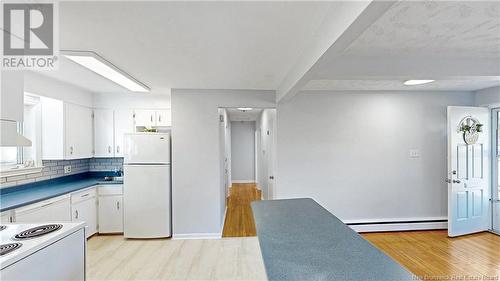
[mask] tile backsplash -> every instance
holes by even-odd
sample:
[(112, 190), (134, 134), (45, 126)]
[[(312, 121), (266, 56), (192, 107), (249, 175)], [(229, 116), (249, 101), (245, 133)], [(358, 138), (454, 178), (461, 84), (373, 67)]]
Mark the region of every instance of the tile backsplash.
[(89, 159), (89, 171), (113, 171), (122, 169), (123, 171), (123, 157), (119, 157), (121, 158), (93, 158)]
[[(123, 158), (91, 158), (89, 159), (65, 160), (44, 160), (43, 163), (44, 168), (43, 168), (42, 172), (38, 173), (0, 178), (0, 188), (3, 188), (30, 183), (71, 175), (92, 171), (113, 171), (123, 169)], [(64, 167), (69, 165), (71, 166), (71, 172), (64, 174)]]
[[(64, 176), (72, 175), (89, 171), (89, 159), (78, 159), (76, 160), (46, 160), (42, 161), (43, 168), (42, 172), (38, 173), (1, 178), (0, 188), (8, 187), (40, 181), (56, 178)], [(71, 166), (71, 172), (64, 174), (64, 167), (69, 165)]]

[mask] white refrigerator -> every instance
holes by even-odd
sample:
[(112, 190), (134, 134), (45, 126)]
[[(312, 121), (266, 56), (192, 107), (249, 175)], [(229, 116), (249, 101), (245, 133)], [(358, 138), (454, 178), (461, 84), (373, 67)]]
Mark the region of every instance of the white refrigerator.
[(166, 133), (133, 133), (124, 135), (124, 189), (123, 193), (124, 229), (124, 236), (127, 238), (158, 238), (171, 236), (171, 177), (170, 134)]

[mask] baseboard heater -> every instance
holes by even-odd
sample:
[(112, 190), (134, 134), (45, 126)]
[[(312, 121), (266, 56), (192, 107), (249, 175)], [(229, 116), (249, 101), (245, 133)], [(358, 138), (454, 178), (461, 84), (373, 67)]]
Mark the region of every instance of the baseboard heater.
[(358, 232), (373, 232), (396, 231), (401, 231), (424, 230), (436, 230), (447, 229), (447, 219), (434, 219), (432, 220), (412, 220), (390, 221), (383, 221), (361, 222), (345, 222), (349, 227)]

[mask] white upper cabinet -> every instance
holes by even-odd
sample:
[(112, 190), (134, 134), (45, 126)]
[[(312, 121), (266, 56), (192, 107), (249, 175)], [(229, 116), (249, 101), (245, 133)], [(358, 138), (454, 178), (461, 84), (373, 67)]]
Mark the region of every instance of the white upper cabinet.
[(1, 76), (0, 107), (0, 119), (8, 120), (13, 121), (23, 121), (23, 117), (24, 81), (23, 72), (17, 71), (2, 71)]
[(115, 149), (114, 142), (114, 115), (113, 110), (107, 109), (94, 109), (94, 157), (113, 157)]
[(171, 109), (159, 109), (155, 110), (143, 109), (136, 109), (134, 112), (134, 117), (135, 127), (147, 127), (149, 128), (154, 127), (167, 126), (171, 126)]
[(156, 114), (155, 110), (148, 110), (138, 109), (134, 111), (134, 118), (136, 128), (137, 126), (152, 127), (156, 125)]
[(92, 109), (82, 106), (63, 102), (59, 100), (44, 97), (40, 97), (42, 117), (42, 160), (49, 160), (89, 158), (93, 157), (93, 126)]
[(65, 129), (66, 159), (72, 159), (89, 158), (93, 157), (93, 128), (92, 109), (77, 105), (66, 103), (65, 106)]
[(64, 105), (62, 101), (50, 98), (42, 97), (40, 99), (42, 115), (42, 159), (47, 160), (64, 159)]
[(124, 133), (132, 133), (134, 130), (133, 118), (133, 114), (132, 110), (124, 109), (114, 110), (114, 141), (115, 149), (114, 147), (115, 157), (124, 157), (123, 153)]
[(133, 132), (133, 114), (131, 110), (123, 109), (116, 110), (108, 109), (94, 109), (94, 137), (95, 157), (123, 157), (123, 146), (124, 134)]
[(156, 126), (171, 126), (171, 111), (170, 109), (166, 109), (164, 110), (157, 110), (156, 113)]

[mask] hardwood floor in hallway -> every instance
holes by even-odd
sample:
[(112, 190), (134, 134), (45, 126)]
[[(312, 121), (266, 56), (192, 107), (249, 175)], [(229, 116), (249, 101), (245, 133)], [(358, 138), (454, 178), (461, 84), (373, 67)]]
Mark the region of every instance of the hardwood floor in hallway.
[(261, 200), (261, 190), (257, 189), (256, 184), (253, 183), (235, 184), (230, 188), (230, 194), (227, 200), (227, 208), (222, 237), (237, 237), (256, 236), (256, 230), (253, 215), (250, 204), (252, 201)]

